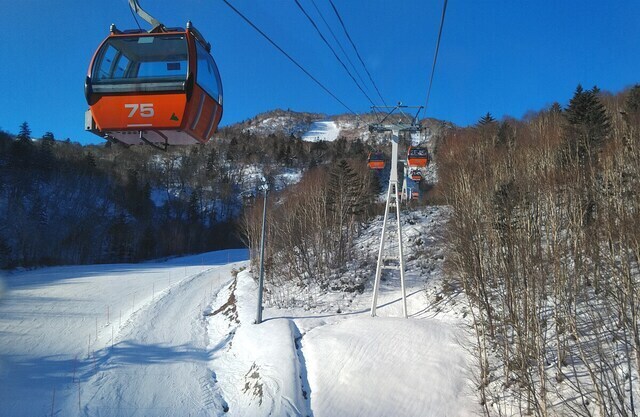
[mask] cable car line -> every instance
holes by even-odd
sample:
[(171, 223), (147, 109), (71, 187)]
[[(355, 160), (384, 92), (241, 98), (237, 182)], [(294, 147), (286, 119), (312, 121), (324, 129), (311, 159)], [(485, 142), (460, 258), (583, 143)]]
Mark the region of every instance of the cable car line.
[(332, 0), (329, 0), (330, 3), (344, 31), (346, 36), (354, 49), (358, 58), (362, 65), (377, 93), (380, 98), (386, 107), (387, 105), (378, 88), (370, 73), (367, 68), (354, 43), (348, 32), (344, 23), (335, 5)]
[(376, 105), (369, 96), (363, 89), (338, 55), (333, 47), (329, 43), (320, 30), (315, 22), (302, 6), (298, 0), (294, 0), (298, 7), (307, 18), (311, 24), (315, 29), (321, 38), (327, 46), (332, 52), (335, 57), (340, 63), (345, 70), (361, 92), (363, 93), (370, 103), (372, 105)]
[(249, 19), (237, 9), (227, 0), (222, 1), (244, 20), (248, 24), (259, 33), (294, 64), (326, 92), (343, 106), (350, 112), (357, 116), (357, 113), (354, 111), (341, 100), (324, 85), (284, 50), (259, 28)]
[(436, 46), (432, 68), (427, 93), (426, 99), (425, 106), (423, 110), (423, 114), (426, 115), (426, 111), (428, 106), (434, 75), (438, 54), (441, 38), (444, 23), (445, 19), (445, 15), (447, 6), (447, 0), (444, 0), (442, 15), (440, 25)]
[(365, 82), (362, 76), (350, 58), (344, 47), (341, 42), (337, 37), (335, 33), (332, 29), (330, 24), (328, 23), (323, 14), (316, 4), (315, 0), (311, 0), (311, 4), (312, 3), (316, 11), (328, 29), (334, 40), (342, 52), (350, 66), (354, 71), (362, 85), (369, 91), (371, 91), (367, 87)]

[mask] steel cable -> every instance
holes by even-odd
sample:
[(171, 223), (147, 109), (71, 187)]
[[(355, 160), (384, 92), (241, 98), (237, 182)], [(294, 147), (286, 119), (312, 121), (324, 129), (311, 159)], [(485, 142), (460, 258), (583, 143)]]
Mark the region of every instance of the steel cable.
[(227, 0), (222, 1), (244, 20), (248, 24), (259, 33), (280, 52), (284, 55), (295, 65), (302, 71), (326, 92), (349, 111), (357, 116), (357, 113), (348, 106), (307, 70), (285, 51), (277, 44), (248, 18), (237, 9)]

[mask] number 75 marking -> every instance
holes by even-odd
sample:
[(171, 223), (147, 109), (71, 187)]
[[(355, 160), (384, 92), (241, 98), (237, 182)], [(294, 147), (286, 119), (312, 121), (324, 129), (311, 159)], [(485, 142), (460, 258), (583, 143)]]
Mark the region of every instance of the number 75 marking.
[(154, 112), (153, 103), (142, 103), (140, 104), (134, 103), (130, 104), (124, 104), (124, 107), (130, 110), (128, 118), (131, 118), (139, 111), (140, 116), (145, 118), (154, 117)]

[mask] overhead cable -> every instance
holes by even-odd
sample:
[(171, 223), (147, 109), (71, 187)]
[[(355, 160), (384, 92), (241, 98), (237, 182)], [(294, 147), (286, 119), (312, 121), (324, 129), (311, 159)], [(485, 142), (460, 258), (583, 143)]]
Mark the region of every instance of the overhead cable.
[(349, 76), (359, 89), (365, 96), (367, 98), (371, 105), (376, 105), (369, 96), (363, 89), (354, 77), (351, 72), (346, 66), (342, 60), (338, 55), (333, 47), (329, 43), (322, 33), (318, 27), (315, 22), (302, 6), (298, 0), (294, 0), (298, 7), (307, 18), (311, 24), (315, 29), (323, 41), (331, 51), (335, 57), (345, 70)]
[(335, 5), (332, 0), (329, 0), (330, 3), (344, 31), (347, 38), (351, 44), (358, 58), (366, 72), (368, 76), (378, 95), (386, 107), (387, 105), (371, 75), (358, 51), (358, 50), (349, 34), (343, 21)]
[(222, 1), (244, 20), (248, 24), (259, 33), (279, 51), (284, 55), (295, 65), (325, 91), (349, 111), (357, 116), (357, 114), (316, 78), (300, 64), (278, 45), (249, 19), (237, 9), (227, 0)]
[(441, 38), (444, 23), (445, 19), (445, 15), (447, 6), (447, 0), (444, 0), (442, 15), (440, 25), (436, 46), (432, 68), (428, 87), (426, 100), (424, 109), (423, 110), (425, 116), (428, 105), (430, 96), (435, 70), (438, 54)]
[(350, 66), (350, 67), (355, 73), (362, 86), (366, 88), (368, 92), (370, 91), (360, 73), (350, 58), (344, 47), (342, 42), (338, 38), (330, 25), (325, 18), (322, 12), (316, 4), (315, 0), (310, 0), (316, 11), (322, 20), (329, 31), (336, 44), (337, 44)]

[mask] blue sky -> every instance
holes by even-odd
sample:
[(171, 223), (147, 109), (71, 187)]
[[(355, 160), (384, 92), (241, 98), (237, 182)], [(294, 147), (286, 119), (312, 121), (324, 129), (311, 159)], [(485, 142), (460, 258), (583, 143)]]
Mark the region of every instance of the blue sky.
[[(615, 92), (640, 82), (640, 3), (636, 0), (475, 1), (450, 0), (428, 112), (429, 116), (465, 125), (474, 123), (488, 111), (498, 118), (508, 115), (520, 118), (527, 110), (539, 110), (557, 100), (566, 105), (578, 83)], [(59, 0), (55, 1), (25, 0), (18, 1), (0, 0), (0, 23), (4, 29), (0, 43), (0, 129), (16, 133), (21, 122), (28, 121), (35, 137), (51, 130), (58, 139), (70, 138), (81, 143), (101, 143), (101, 139), (83, 131), (85, 105), (83, 83), (90, 59), (112, 23), (123, 29), (136, 27), (125, 0)], [(141, 0), (141, 5), (168, 26), (183, 26), (189, 18), (211, 43), (222, 76), (225, 95), (223, 125), (234, 123), (271, 109), (277, 108), (338, 114), (347, 111), (234, 14), (221, 0)], [(443, 0), (334, 0), (363, 58), (387, 103), (424, 104)], [(291, 0), (232, 0), (232, 2), (356, 112), (368, 112), (370, 105)], [(326, 0), (315, 0), (338, 34), (343, 34)], [(311, 0), (299, 0), (305, 8), (314, 13)]]

